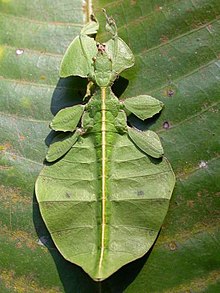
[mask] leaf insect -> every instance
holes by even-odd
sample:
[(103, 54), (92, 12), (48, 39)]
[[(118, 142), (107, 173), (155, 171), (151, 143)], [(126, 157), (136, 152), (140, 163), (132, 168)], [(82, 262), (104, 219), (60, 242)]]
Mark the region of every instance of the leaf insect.
[(158, 100), (148, 95), (141, 95), (126, 99), (121, 103), (110, 88), (119, 74), (134, 65), (134, 56), (127, 44), (118, 36), (116, 24), (112, 17), (107, 17), (105, 10), (106, 19), (106, 30), (111, 34), (111, 38), (104, 44), (97, 43), (93, 37), (97, 32), (99, 25), (95, 17), (83, 27), (79, 35), (72, 41), (65, 54), (61, 63), (60, 76), (64, 78), (70, 76), (79, 76), (88, 79), (88, 89), (94, 88), (93, 93), (87, 103), (65, 108), (59, 111), (51, 122), (50, 127), (58, 133), (49, 147), (46, 157), (47, 162), (41, 172), (36, 182), (36, 194), (41, 213), (56, 246), (65, 259), (82, 267), (84, 271), (97, 281), (104, 280), (124, 265), (142, 256), (150, 249), (156, 238), (168, 209), (170, 199), (175, 182), (175, 178), (171, 167), (167, 159), (163, 156), (164, 152), (159, 137), (155, 132), (148, 130), (143, 132), (127, 125), (127, 116), (132, 113), (142, 120), (149, 118), (162, 110), (163, 104)]

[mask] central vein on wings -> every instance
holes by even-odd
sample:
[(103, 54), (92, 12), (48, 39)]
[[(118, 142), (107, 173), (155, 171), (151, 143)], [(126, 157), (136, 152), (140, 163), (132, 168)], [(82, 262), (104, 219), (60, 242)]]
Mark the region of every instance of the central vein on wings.
[(106, 102), (105, 104), (106, 96), (106, 88), (104, 87), (102, 88), (101, 89), (101, 98), (102, 102), (101, 107), (101, 113), (102, 121), (101, 125), (102, 149), (102, 172), (101, 176), (102, 180), (102, 198), (101, 196), (102, 201), (101, 206), (102, 214), (101, 233), (101, 248), (99, 264), (99, 270), (101, 270), (103, 260), (105, 245), (105, 235), (106, 221), (105, 217), (106, 203)]

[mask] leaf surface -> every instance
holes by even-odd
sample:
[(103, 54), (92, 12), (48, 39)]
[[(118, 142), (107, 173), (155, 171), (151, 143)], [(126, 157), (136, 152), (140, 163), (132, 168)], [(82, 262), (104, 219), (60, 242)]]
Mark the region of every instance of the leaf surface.
[[(129, 81), (129, 85), (121, 97), (122, 100), (145, 93), (161, 100), (164, 104), (164, 108), (158, 119), (141, 124), (135, 117), (130, 117), (130, 122), (138, 128), (154, 130), (159, 134), (164, 148), (165, 153), (174, 168), (177, 180), (169, 211), (159, 237), (149, 257), (121, 270), (121, 274), (110, 279), (103, 286), (103, 290), (107, 292), (122, 291), (127, 293), (140, 292), (180, 292), (184, 291), (207, 292), (214, 290), (219, 290), (219, 249), (216, 244), (216, 239), (219, 239), (219, 182), (218, 178), (219, 170), (219, 140), (220, 130), (218, 121), (220, 88), (219, 84), (220, 22), (219, 24), (220, 2), (215, 0), (207, 1), (129, 1), (125, 0), (118, 2), (113, 1), (97, 0), (95, 6), (97, 13), (99, 8), (104, 7), (110, 15), (114, 16), (118, 27), (119, 36), (127, 42), (135, 55), (135, 67), (122, 74)], [(106, 37), (103, 32), (98, 38), (102, 39)], [(101, 19), (101, 12), (96, 16)], [(129, 276), (132, 283), (128, 282)]]
[(59, 81), (59, 67), (64, 53), (69, 44), (79, 33), (84, 22), (84, 16), (82, 10), (82, 1), (61, 1), (39, 0), (28, 1), (24, 0), (0, 1), (0, 139), (0, 216), (1, 220), (0, 237), (0, 284), (0, 292), (46, 292), (57, 293), (64, 292), (64, 286), (76, 293), (79, 287), (93, 291), (94, 286), (81, 270), (75, 266), (71, 266), (62, 258), (52, 242), (40, 216), (37, 205), (33, 199), (34, 183), (42, 167), (47, 148), (45, 144), (45, 139), (50, 131), (48, 126), (53, 117), (51, 110), (55, 113), (61, 108), (60, 98), (62, 95), (62, 108), (71, 106), (75, 103), (68, 96), (74, 97), (77, 105), (84, 94), (84, 84), (80, 81), (70, 80), (65, 83)]

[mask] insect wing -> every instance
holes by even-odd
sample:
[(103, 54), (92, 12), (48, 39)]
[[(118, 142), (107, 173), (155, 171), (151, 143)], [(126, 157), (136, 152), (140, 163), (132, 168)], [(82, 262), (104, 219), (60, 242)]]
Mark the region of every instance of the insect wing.
[(61, 63), (60, 76), (61, 77), (75, 76), (86, 77), (93, 71), (92, 64), (93, 63), (92, 58), (97, 55), (97, 50), (96, 43), (94, 39), (85, 35), (81, 35), (83, 36), (77, 36), (70, 45), (67, 50), (65, 54)]
[(109, 55), (109, 56), (112, 60), (112, 70), (118, 74), (119, 74), (126, 69), (132, 67), (134, 64), (134, 56), (131, 50), (128, 46), (121, 38), (117, 37), (114, 38), (116, 39), (110, 39), (106, 44), (107, 51)]
[(99, 24), (97, 20), (96, 19), (88, 23), (83, 27), (81, 31), (81, 35), (91, 35), (96, 34), (99, 28)]

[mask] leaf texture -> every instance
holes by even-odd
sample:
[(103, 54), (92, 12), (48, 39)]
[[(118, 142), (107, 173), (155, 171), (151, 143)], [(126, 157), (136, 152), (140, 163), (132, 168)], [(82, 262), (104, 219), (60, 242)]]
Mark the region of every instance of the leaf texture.
[[(74, 106), (67, 97), (70, 92), (76, 102), (84, 95), (78, 91), (83, 91), (83, 84), (79, 81), (77, 88), (75, 80), (65, 84), (61, 82), (57, 85), (59, 78), (59, 68), (62, 57), (67, 47), (73, 38), (78, 35), (83, 24), (85, 15), (82, 10), (82, 1), (39, 1), (11, 1), (0, 1), (0, 137), (0, 217), (1, 221), (0, 236), (0, 292), (49, 292), (57, 293), (64, 292), (64, 288), (60, 274), (60, 264), (67, 273), (67, 279), (72, 280), (69, 284), (74, 292), (80, 286), (79, 275), (83, 278), (82, 286), (90, 290), (93, 286), (80, 270), (74, 266), (70, 268), (55, 248), (45, 227), (40, 217), (36, 203), (33, 199), (34, 183), (42, 167), (42, 162), (47, 150), (45, 139), (49, 133), (48, 126), (53, 117), (51, 110), (55, 113), (60, 107), (59, 102), (60, 96), (66, 95), (61, 107)], [(55, 105), (51, 100), (52, 96), (57, 101)], [(49, 251), (53, 251), (55, 260)]]

